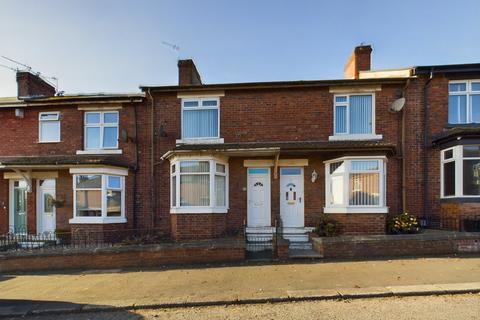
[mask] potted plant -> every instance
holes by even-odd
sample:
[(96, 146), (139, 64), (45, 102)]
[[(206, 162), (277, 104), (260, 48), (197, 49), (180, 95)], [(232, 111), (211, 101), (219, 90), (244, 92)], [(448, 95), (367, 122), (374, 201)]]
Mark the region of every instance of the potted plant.
[(388, 222), (388, 229), (389, 233), (396, 234), (409, 234), (418, 233), (420, 230), (419, 224), (416, 217), (406, 212), (405, 213), (399, 214), (390, 218)]

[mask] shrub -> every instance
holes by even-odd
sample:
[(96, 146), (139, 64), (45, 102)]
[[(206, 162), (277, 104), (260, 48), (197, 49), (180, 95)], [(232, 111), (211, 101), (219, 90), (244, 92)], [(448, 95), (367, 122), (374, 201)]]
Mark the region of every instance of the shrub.
[(420, 230), (420, 228), (416, 217), (405, 212), (405, 213), (394, 216), (388, 220), (388, 232), (396, 234), (405, 234), (418, 233)]
[(316, 225), (315, 231), (319, 236), (326, 237), (331, 237), (336, 235), (337, 227), (337, 221), (330, 216), (326, 214), (321, 214), (317, 220)]

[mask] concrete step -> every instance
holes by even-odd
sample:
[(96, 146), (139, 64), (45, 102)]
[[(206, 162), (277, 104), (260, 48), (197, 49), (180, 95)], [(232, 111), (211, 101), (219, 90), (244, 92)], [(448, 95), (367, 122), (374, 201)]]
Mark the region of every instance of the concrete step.
[(293, 259), (322, 259), (323, 257), (322, 255), (315, 251), (311, 249), (290, 249), (289, 254), (290, 258)]
[(303, 242), (290, 242), (289, 247), (290, 250), (294, 249), (307, 250), (312, 250), (312, 245), (311, 243), (306, 241), (301, 241)]

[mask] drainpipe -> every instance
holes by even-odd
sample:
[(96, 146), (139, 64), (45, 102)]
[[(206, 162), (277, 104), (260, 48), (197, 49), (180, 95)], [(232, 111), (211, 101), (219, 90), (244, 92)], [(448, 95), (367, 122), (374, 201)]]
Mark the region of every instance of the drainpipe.
[(429, 79), (427, 81), (424, 85), (423, 91), (424, 117), (424, 131), (425, 129), (424, 138), (424, 152), (423, 167), (424, 191), (423, 189), (424, 197), (424, 202), (423, 206), (424, 216), (426, 217), (429, 206), (428, 181), (429, 177), (428, 168), (428, 159), (429, 137), (429, 114), (428, 95), (428, 91), (429, 85), (434, 75), (434, 68), (431, 68), (430, 73)]
[(133, 227), (135, 230), (138, 226), (137, 225), (137, 183), (138, 161), (138, 131), (137, 110), (137, 105), (131, 101), (131, 104), (134, 108), (134, 132), (135, 142), (134, 140), (135, 148), (135, 165), (134, 169), (133, 190), (134, 203), (133, 210)]
[[(402, 212), (406, 212), (407, 203), (406, 194), (406, 167), (405, 152), (406, 148), (405, 143), (405, 139), (406, 133), (405, 135), (406, 126), (405, 122), (406, 118), (405, 113), (406, 115), (406, 107), (405, 105), (402, 111), (401, 126), (401, 149), (402, 173), (401, 185), (402, 199)], [(405, 96), (405, 92), (407, 89), (410, 83), (410, 79), (408, 79), (403, 89), (403, 96)]]
[(154, 140), (155, 136), (154, 119), (154, 102), (153, 97), (151, 93), (151, 89), (149, 87), (147, 90), (147, 94), (150, 100), (150, 159), (150, 180), (151, 188), (150, 186), (151, 216), (151, 229), (154, 229), (155, 225), (156, 202), (155, 197), (155, 172), (154, 159), (155, 161), (154, 155), (155, 145)]

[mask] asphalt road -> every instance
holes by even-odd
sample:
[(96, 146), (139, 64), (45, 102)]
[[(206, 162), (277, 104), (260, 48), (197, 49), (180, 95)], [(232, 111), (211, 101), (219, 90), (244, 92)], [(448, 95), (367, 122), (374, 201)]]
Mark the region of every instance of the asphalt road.
[(82, 314), (17, 318), (29, 320), (47, 320), (54, 319), (77, 320), (97, 319), (114, 320), (166, 319), (171, 320), (189, 319), (202, 320), (225, 319), (262, 319), (266, 320), (309, 319), (319, 320), (324, 319), (335, 320), (346, 319), (350, 320), (371, 319), (393, 319), (397, 320), (416, 319), (428, 320), (433, 319), (437, 320), (464, 319), (480, 319), (480, 294), (470, 294), (468, 295), (457, 295), (370, 299), (332, 301), (247, 305), (239, 306), (210, 307), (152, 310), (145, 310), (114, 312)]

